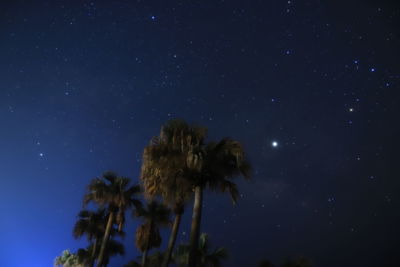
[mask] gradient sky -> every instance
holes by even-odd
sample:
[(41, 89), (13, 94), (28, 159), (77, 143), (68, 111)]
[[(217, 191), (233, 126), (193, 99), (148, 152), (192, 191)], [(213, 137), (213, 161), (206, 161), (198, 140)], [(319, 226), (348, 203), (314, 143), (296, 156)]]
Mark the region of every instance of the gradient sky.
[[(364, 1), (278, 0), (260, 1), (30, 1), (2, 0), (0, 6), (0, 265), (6, 267), (52, 267), (53, 259), (65, 249), (75, 250), (86, 245), (85, 240), (74, 240), (71, 233), (88, 182), (106, 170), (113, 170), (138, 182), (142, 151), (152, 136), (157, 135), (161, 125), (171, 118), (179, 118), (208, 127), (210, 140), (229, 136), (242, 141), (254, 168), (253, 182), (238, 181), (242, 195), (238, 205), (233, 207), (228, 196), (209, 193), (205, 195), (202, 231), (209, 233), (212, 244), (229, 248), (230, 258), (226, 266), (255, 266), (258, 260), (266, 258), (278, 263), (286, 257), (302, 255), (312, 260), (315, 266), (396, 266), (400, 233), (399, 108), (400, 62), (400, 4), (389, 0)], [(131, 219), (127, 224), (126, 256), (112, 258), (110, 266), (119, 266), (138, 256), (133, 234), (138, 222)], [(178, 242), (187, 241), (191, 208), (188, 204)]]

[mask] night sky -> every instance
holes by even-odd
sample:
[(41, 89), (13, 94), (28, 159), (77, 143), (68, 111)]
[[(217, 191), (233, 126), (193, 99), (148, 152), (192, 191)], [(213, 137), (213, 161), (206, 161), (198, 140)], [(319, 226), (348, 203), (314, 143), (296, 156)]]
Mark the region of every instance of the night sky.
[[(237, 179), (242, 196), (237, 206), (233, 207), (228, 195), (206, 193), (201, 231), (209, 233), (212, 245), (227, 247), (231, 255), (225, 266), (255, 266), (263, 257), (279, 264), (287, 257), (305, 256), (317, 266), (396, 266), (400, 236), (399, 106), (400, 74), (400, 4), (389, 0), (364, 1), (278, 0), (250, 1), (30, 1), (1, 0), (0, 9), (0, 265), (6, 267), (48, 267), (65, 248), (73, 251), (86, 246), (86, 240), (73, 240), (72, 228), (82, 204), (82, 198), (89, 181), (107, 170), (113, 170), (138, 182), (143, 149), (152, 137), (159, 134), (160, 126), (171, 118), (180, 118), (209, 128), (209, 140), (215, 140), (228, 136), (243, 142), (254, 170), (252, 182)], [(140, 254), (134, 246), (134, 232), (139, 222), (128, 217), (125, 257), (113, 257), (110, 266), (121, 266)], [(177, 242), (187, 242), (189, 238), (191, 207), (189, 203)], [(163, 248), (169, 233), (165, 228)]]

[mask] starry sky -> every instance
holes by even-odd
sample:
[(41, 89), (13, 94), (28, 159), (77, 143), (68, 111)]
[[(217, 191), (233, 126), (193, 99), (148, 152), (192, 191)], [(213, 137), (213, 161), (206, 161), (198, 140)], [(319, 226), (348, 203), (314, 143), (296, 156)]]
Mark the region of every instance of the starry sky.
[[(254, 173), (252, 182), (238, 181), (241, 193), (239, 204), (234, 208), (228, 196), (212, 193), (205, 194), (202, 231), (210, 234), (211, 242), (216, 246), (225, 246), (231, 253), (226, 266), (255, 266), (263, 257), (279, 264), (286, 257), (304, 255), (317, 266), (395, 266), (400, 233), (399, 115), (400, 53), (400, 4), (390, 0), (330, 1), (315, 0), (223, 1), (35, 1), (3, 0), (0, 5), (0, 251), (1, 265), (7, 267), (52, 267), (53, 259), (65, 249), (75, 250), (86, 245), (85, 240), (74, 240), (71, 233), (88, 182), (106, 170), (113, 170), (138, 182), (143, 148), (168, 119), (179, 118), (208, 127), (210, 141), (228, 136), (242, 141), (253, 165)], [(130, 218), (127, 225), (126, 256), (112, 258), (110, 266), (119, 266), (140, 255), (135, 247), (133, 234), (139, 222)], [(188, 205), (177, 242), (187, 242), (191, 209)], [(164, 246), (169, 232), (164, 230)]]

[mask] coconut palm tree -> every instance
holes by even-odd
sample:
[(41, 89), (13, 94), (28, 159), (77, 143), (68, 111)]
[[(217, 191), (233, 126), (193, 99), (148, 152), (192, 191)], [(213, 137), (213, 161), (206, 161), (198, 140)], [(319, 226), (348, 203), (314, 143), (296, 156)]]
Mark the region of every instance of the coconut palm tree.
[(167, 226), (170, 222), (170, 210), (164, 205), (157, 202), (153, 200), (149, 203), (148, 203), (146, 208), (136, 209), (136, 216), (143, 218), (144, 223), (140, 226), (138, 228), (136, 232), (136, 245), (143, 254), (142, 257), (142, 266), (145, 267), (147, 259), (147, 254), (150, 249), (161, 245), (161, 236), (159, 230), (159, 226)]
[(104, 264), (104, 254), (106, 250), (107, 243), (110, 238), (111, 231), (114, 223), (117, 223), (120, 231), (121, 231), (125, 220), (125, 211), (134, 206), (136, 209), (141, 208), (141, 202), (134, 197), (141, 192), (139, 185), (130, 186), (130, 178), (121, 177), (112, 172), (106, 172), (100, 178), (96, 178), (91, 181), (88, 187), (88, 191), (84, 197), (84, 206), (91, 202), (95, 202), (101, 206), (107, 208), (107, 224), (105, 230), (98, 257), (97, 266), (102, 267)]
[[(196, 267), (218, 267), (222, 266), (221, 261), (227, 259), (228, 255), (226, 248), (221, 247), (210, 250), (210, 245), (208, 235), (205, 233), (200, 234), (198, 250), (197, 252), (198, 256), (197, 260)], [(190, 245), (179, 245), (176, 252), (174, 255), (174, 259), (178, 266), (184, 266), (188, 263), (189, 257)]]
[(237, 201), (239, 196), (237, 185), (231, 180), (240, 175), (250, 180), (250, 163), (246, 160), (243, 146), (237, 141), (229, 138), (225, 138), (218, 142), (210, 142), (188, 156), (188, 162), (190, 172), (188, 177), (193, 181), (195, 195), (192, 220), (190, 238), (189, 267), (195, 267), (198, 249), (202, 208), (203, 191), (206, 187), (214, 191), (225, 192), (229, 192), (234, 205)]
[(190, 181), (184, 177), (188, 153), (196, 147), (202, 145), (206, 130), (205, 128), (191, 126), (180, 120), (172, 120), (165, 124), (161, 129), (160, 135), (153, 138), (148, 146), (144, 149), (141, 173), (141, 179), (143, 183), (145, 196), (151, 199), (158, 195), (162, 197), (163, 201), (173, 210), (175, 217), (164, 260), (161, 266), (166, 267), (168, 266), (176, 240), (185, 204), (192, 194), (192, 185)]

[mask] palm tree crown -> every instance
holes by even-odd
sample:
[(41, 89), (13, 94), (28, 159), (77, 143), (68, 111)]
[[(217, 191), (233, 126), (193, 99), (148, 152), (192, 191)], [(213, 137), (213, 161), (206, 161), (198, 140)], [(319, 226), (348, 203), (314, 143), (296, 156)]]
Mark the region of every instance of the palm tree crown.
[(87, 210), (83, 210), (79, 212), (78, 216), (78, 220), (75, 224), (73, 231), (73, 235), (75, 238), (79, 238), (86, 234), (88, 241), (93, 241), (94, 239), (101, 238), (105, 231), (106, 213), (105, 209), (100, 209), (94, 212)]
[(180, 120), (171, 120), (161, 128), (160, 135), (153, 138), (149, 145), (144, 149), (143, 158), (143, 162), (141, 172), (141, 177), (144, 187), (145, 196), (151, 198), (157, 195), (161, 195), (166, 203), (173, 206), (178, 202), (183, 202), (191, 196), (192, 188), (192, 184), (187, 180), (185, 176), (187, 169), (188, 156), (195, 150), (203, 145), (206, 132), (206, 128), (191, 126)]
[(130, 179), (125, 177), (119, 177), (116, 173), (110, 172), (105, 172), (101, 178), (96, 178), (92, 180), (88, 187), (88, 192), (84, 198), (84, 203), (85, 205), (92, 201), (98, 204), (103, 207), (107, 206), (109, 210), (118, 211), (117, 222), (119, 225), (120, 230), (125, 220), (125, 210), (133, 207), (138, 208), (142, 206), (140, 201), (135, 198), (141, 191), (140, 186), (136, 185), (130, 187)]

